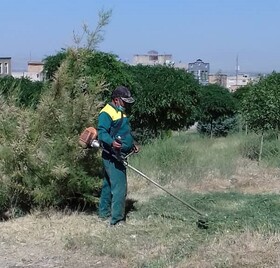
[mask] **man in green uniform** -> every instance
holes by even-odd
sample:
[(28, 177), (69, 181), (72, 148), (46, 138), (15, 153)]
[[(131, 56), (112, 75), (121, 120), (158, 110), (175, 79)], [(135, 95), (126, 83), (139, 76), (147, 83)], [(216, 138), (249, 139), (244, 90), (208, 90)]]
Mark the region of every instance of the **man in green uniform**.
[(105, 176), (103, 183), (99, 205), (99, 217), (103, 219), (111, 218), (110, 225), (113, 226), (118, 225), (123, 223), (125, 219), (125, 202), (127, 191), (127, 183), (126, 168), (121, 161), (120, 161), (115, 157), (121, 154), (127, 154), (133, 150), (138, 151), (137, 147), (134, 145), (134, 141), (131, 132), (129, 121), (125, 113), (125, 107), (135, 101), (131, 96), (129, 89), (123, 86), (118, 86), (112, 93), (111, 97), (112, 101), (105, 106), (101, 111), (98, 118), (98, 138), (104, 148), (102, 155), (103, 163), (105, 171)]

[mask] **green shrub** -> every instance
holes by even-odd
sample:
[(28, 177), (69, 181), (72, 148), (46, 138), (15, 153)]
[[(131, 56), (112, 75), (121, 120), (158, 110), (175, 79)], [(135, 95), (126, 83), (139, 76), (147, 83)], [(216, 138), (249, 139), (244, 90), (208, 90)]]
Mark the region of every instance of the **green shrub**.
[(210, 123), (206, 123), (201, 121), (198, 122), (197, 129), (200, 134), (205, 134), (210, 136), (212, 130), (212, 135), (217, 137), (226, 136), (237, 129), (237, 118), (235, 117), (227, 117), (223, 118), (220, 118), (214, 121), (213, 120), (212, 127)]
[[(85, 76), (79, 65), (80, 57), (87, 57), (87, 51), (73, 51), (69, 53), (68, 57), (59, 69), (53, 83), (42, 95), (36, 110), (18, 107), (13, 104), (13, 100), (1, 100), (0, 129), (0, 165), (2, 178), (6, 178), (8, 187), (2, 194), (4, 201), (7, 191), (13, 199), (8, 202), (12, 207), (27, 211), (35, 207), (45, 208), (49, 207), (80, 206), (94, 206), (97, 201), (96, 194), (100, 186), (101, 164), (99, 152), (92, 150), (84, 150), (78, 146), (78, 136), (85, 127), (95, 124), (100, 107), (99, 95), (104, 89), (101, 82), (100, 86), (92, 82), (90, 77)], [(2, 200), (1, 209), (7, 206)]]
[(0, 94), (1, 94), (7, 98), (12, 97), (15, 99), (15, 103), (19, 106), (32, 107), (36, 107), (40, 99), (40, 97), (45, 88), (43, 82), (39, 81), (32, 81), (28, 78), (24, 77), (20, 78), (14, 78), (11, 76), (7, 76), (0, 78)]

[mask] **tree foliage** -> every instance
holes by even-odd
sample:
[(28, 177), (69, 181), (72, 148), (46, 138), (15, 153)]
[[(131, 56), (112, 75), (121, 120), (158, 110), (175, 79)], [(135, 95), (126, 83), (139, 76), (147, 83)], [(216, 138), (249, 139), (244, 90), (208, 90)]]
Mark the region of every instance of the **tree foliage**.
[(182, 129), (191, 125), (195, 122), (196, 108), (198, 101), (198, 90), (200, 86), (193, 76), (184, 70), (166, 66), (148, 66), (138, 65), (136, 66), (128, 66), (128, 71), (132, 76), (134, 82), (133, 87), (133, 91), (136, 101), (132, 109), (132, 119), (131, 121), (134, 128), (139, 129), (143, 131), (146, 130), (153, 136), (158, 136), (162, 131)]
[(121, 62), (117, 56), (113, 54), (103, 52), (95, 51), (97, 52), (90, 53), (88, 57), (84, 59), (82, 65), (84, 69), (85, 74), (93, 79), (93, 81), (104, 81), (108, 90), (107, 94), (104, 96), (107, 100), (109, 98), (110, 94), (117, 86), (122, 85), (130, 87), (133, 82), (131, 75), (127, 71), (125, 63)]
[(198, 132), (201, 134), (211, 135), (217, 137), (223, 136), (227, 136), (230, 133), (237, 131), (238, 119), (238, 117), (233, 116), (235, 117), (224, 116), (212, 121), (211, 123), (207, 122), (198, 121), (197, 128)]
[(67, 50), (63, 49), (54, 55), (50, 55), (43, 59), (44, 65), (44, 71), (46, 79), (52, 81), (56, 72), (62, 63), (65, 59), (67, 55), (66, 56), (66, 51)]
[[(102, 80), (108, 89), (107, 95), (105, 92), (104, 98), (109, 98), (110, 93), (113, 89), (119, 85), (123, 85), (130, 86), (132, 83), (132, 79), (128, 74), (125, 66), (126, 64), (120, 61), (117, 55), (112, 54), (103, 52), (86, 49), (79, 49), (76, 56), (80, 55), (79, 56), (79, 60), (75, 62), (82, 70), (86, 76), (91, 77), (91, 79), (97, 83), (101, 82)], [(48, 57), (45, 60), (46, 67), (45, 70), (49, 77), (53, 77), (50, 79), (53, 80), (55, 73), (59, 67), (67, 57), (73, 57), (68, 53), (72, 53), (72, 50), (68, 50), (66, 51), (57, 53), (56, 55)], [(83, 58), (82, 55), (86, 50), (87, 56)]]
[(212, 121), (224, 116), (230, 116), (234, 115), (236, 106), (235, 107), (235, 102), (231, 93), (226, 89), (216, 84), (210, 84), (201, 88), (201, 99), (199, 107), (200, 111), (200, 121), (207, 122), (211, 123)]
[(252, 86), (249, 91), (246, 95), (242, 103), (242, 113), (249, 127), (257, 131), (262, 131), (270, 129), (275, 129), (279, 130), (280, 122), (280, 73), (273, 72), (272, 74), (267, 77), (260, 80), (260, 82)]
[[(97, 50), (98, 46), (104, 39), (104, 28), (109, 24), (111, 16), (112, 16), (112, 10), (101, 10), (98, 14), (99, 19), (97, 25), (94, 30), (91, 30), (87, 24), (83, 24), (82, 29), (82, 34), (78, 34), (74, 32), (74, 41), (76, 45), (77, 48), (85, 48), (85, 49), (94, 51)], [(86, 39), (86, 41), (83, 40)]]
[[(82, 33), (80, 34), (73, 32), (73, 37), (76, 49), (81, 48), (88, 51), (96, 52), (98, 46), (104, 39), (104, 28), (109, 24), (110, 18), (112, 14), (112, 10), (106, 10), (108, 11), (101, 10), (98, 14), (99, 19), (97, 25), (94, 30), (91, 30), (87, 24), (83, 24), (82, 29)], [(48, 80), (53, 80), (54, 75), (60, 66), (67, 56), (67, 50), (62, 48), (59, 52), (54, 55), (47, 56), (43, 61), (44, 63), (44, 72)]]
[(28, 78), (24, 77), (20, 78), (15, 78), (11, 76), (6, 76), (1, 78), (0, 79), (0, 93), (7, 98), (9, 98), (13, 97), (16, 105), (21, 106), (29, 107), (33, 107), (35, 108), (38, 103), (39, 102), (41, 93), (44, 91), (44, 83), (40, 81), (32, 81)]
[(0, 214), (3, 210), (14, 208), (26, 211), (35, 207), (44, 208), (48, 207), (83, 206), (87, 205), (94, 206), (97, 201), (96, 193), (100, 187), (102, 168), (99, 152), (94, 150), (84, 150), (78, 146), (78, 136), (84, 128), (90, 125), (94, 125), (102, 105), (101, 96), (107, 90), (106, 83), (101, 77), (95, 77), (90, 74), (91, 66), (91, 60), (95, 52), (86, 48), (69, 48), (64, 55), (58, 66), (56, 61), (51, 83), (47, 83), (44, 92), (40, 95), (40, 99), (36, 109), (16, 105), (15, 98), (0, 98), (1, 117), (0, 132), (0, 165), (2, 180), (7, 188), (2, 187), (0, 193)]
[(248, 84), (248, 85), (240, 87), (234, 92), (233, 91), (232, 95), (236, 101), (237, 109), (240, 110), (242, 106), (242, 103), (245, 98), (247, 94), (250, 90), (253, 85), (252, 84)]
[(60, 206), (84, 204), (94, 205), (97, 200), (94, 194), (100, 185), (101, 164), (96, 151), (86, 151), (78, 147), (77, 138), (85, 126), (92, 125), (97, 117), (100, 105), (98, 94), (104, 90), (102, 82), (97, 86), (76, 63), (80, 56), (84, 59), (88, 56), (88, 51), (72, 50), (57, 72), (53, 84), (42, 94), (40, 102), (36, 110), (32, 110), (16, 108), (10, 103), (3, 102), (1, 106), (3, 110), (1, 114), (1, 169), (8, 181), (12, 197), (16, 196), (13, 206), (27, 209), (35, 206), (40, 207)]
[[(199, 106), (200, 115), (199, 120), (200, 129), (211, 135), (213, 134), (218, 135), (223, 135), (227, 134), (233, 124), (228, 122), (235, 122), (229, 118), (235, 114), (236, 108), (236, 104), (234, 99), (231, 93), (225, 88), (216, 84), (212, 84), (201, 87), (201, 98)], [(216, 126), (215, 129), (215, 133), (213, 133), (214, 128), (213, 127), (214, 121)]]

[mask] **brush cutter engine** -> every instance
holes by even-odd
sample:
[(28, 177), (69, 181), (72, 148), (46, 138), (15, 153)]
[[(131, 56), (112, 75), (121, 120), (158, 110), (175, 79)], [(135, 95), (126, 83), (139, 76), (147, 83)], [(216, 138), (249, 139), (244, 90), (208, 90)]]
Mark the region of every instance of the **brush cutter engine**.
[[(99, 145), (99, 142), (97, 140), (97, 130), (93, 127), (88, 127), (80, 134), (78, 144), (84, 149), (85, 149), (89, 148), (94, 147), (98, 148), (99, 146), (97, 146), (96, 141)], [(93, 145), (95, 146), (92, 146)]]
[(90, 146), (90, 147), (95, 148), (99, 148), (100, 146), (100, 144), (98, 140), (96, 139), (95, 139), (91, 141)]

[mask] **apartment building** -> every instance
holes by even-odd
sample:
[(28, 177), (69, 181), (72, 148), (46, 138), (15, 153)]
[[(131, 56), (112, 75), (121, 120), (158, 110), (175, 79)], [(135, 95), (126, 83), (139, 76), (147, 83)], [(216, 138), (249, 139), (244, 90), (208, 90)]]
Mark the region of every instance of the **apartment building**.
[(7, 75), (11, 75), (11, 57), (0, 57), (0, 77), (6, 76)]
[(257, 78), (256, 77), (252, 77), (248, 74), (237, 74), (239, 75), (232, 76), (228, 76), (227, 81), (227, 85), (226, 87), (230, 90), (228, 91), (233, 92), (240, 87), (248, 85), (250, 83), (255, 82)]
[(172, 60), (172, 55), (170, 54), (160, 54), (156, 51), (155, 50), (151, 50), (146, 54), (135, 54), (133, 57), (133, 59), (132, 64), (135, 65), (139, 64), (146, 65), (154, 65), (158, 64), (163, 65), (174, 65), (174, 63)]
[(195, 78), (199, 81), (199, 83), (203, 85), (207, 85), (209, 82), (209, 78), (210, 64), (208, 63), (204, 63), (201, 59), (197, 59), (197, 61), (192, 63), (189, 63), (188, 66), (188, 72), (193, 74)]
[(29, 61), (27, 67), (27, 71), (22, 71), (12, 72), (12, 76), (16, 78), (26, 77), (33, 81), (43, 81), (44, 79), (44, 75), (43, 71), (44, 65), (42, 62), (38, 61)]
[(210, 84), (217, 84), (221, 86), (226, 88), (227, 86), (227, 78), (228, 78), (226, 74), (218, 73), (216, 74), (210, 74), (208, 75), (209, 83)]
[(44, 66), (43, 62), (35, 61), (31, 61), (29, 62), (28, 63), (27, 75), (31, 80), (36, 81), (42, 81), (44, 77), (43, 72)]

